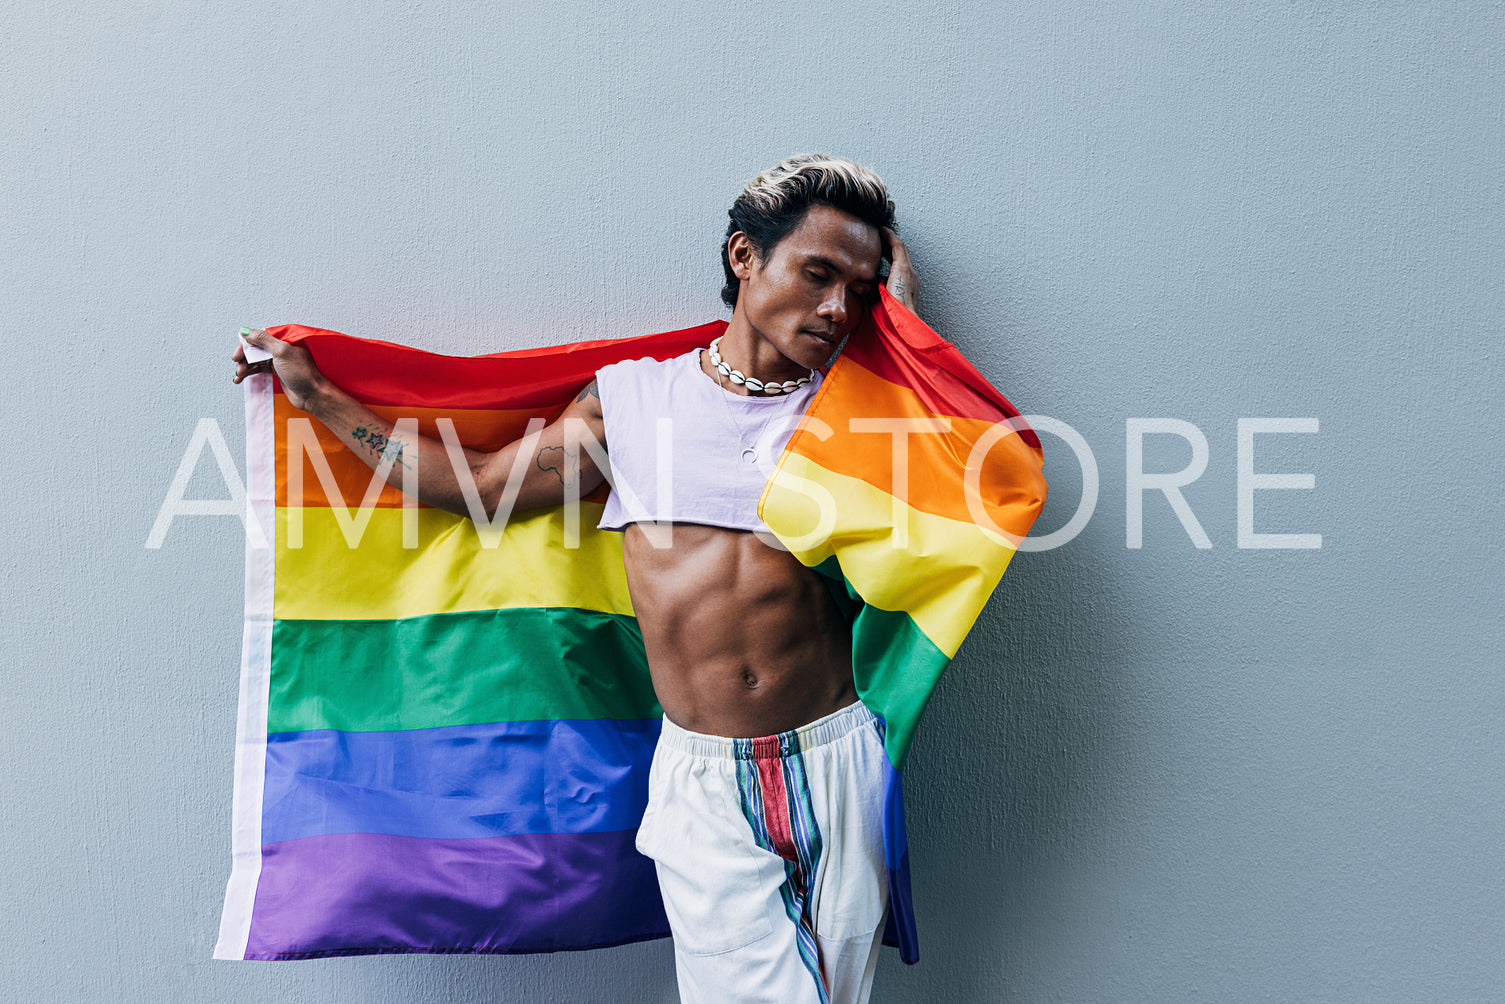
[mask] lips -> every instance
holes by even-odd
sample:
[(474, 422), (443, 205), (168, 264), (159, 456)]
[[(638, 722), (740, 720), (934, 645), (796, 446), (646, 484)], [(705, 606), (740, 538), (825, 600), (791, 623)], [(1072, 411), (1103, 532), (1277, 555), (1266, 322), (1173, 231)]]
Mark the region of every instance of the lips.
[(813, 331), (809, 329), (804, 329), (804, 333), (808, 334), (828, 344), (835, 344), (836, 340), (835, 336), (825, 332)]

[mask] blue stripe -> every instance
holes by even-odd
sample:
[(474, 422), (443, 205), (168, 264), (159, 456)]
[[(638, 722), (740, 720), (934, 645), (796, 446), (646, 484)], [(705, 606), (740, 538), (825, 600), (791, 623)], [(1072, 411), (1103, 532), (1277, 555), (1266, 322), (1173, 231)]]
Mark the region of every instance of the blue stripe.
[(895, 769), (885, 757), (883, 820), (884, 851), (890, 890), (890, 905), (883, 943), (898, 947), (901, 961), (907, 964), (915, 964), (919, 957), (917, 931), (912, 898), (901, 772)]
[(918, 941), (911, 890), (909, 861), (907, 853), (900, 861), (897, 867), (887, 868), (890, 891), (890, 911), (883, 941), (898, 948), (901, 961), (911, 965), (917, 963), (919, 958)]
[(883, 767), (884, 784), (883, 805), (883, 832), (885, 861), (890, 869), (896, 868), (899, 862), (904, 859), (908, 852), (902, 785), (902, 773), (894, 768), (885, 756)]
[(369, 833), (453, 839), (528, 834), (609, 832), (637, 828), (647, 799), (647, 774), (662, 723), (658, 719), (628, 720), (601, 719), (495, 723), (387, 732), (347, 732), (332, 730), (275, 733), (268, 736), (262, 832), (263, 843), (342, 833)]

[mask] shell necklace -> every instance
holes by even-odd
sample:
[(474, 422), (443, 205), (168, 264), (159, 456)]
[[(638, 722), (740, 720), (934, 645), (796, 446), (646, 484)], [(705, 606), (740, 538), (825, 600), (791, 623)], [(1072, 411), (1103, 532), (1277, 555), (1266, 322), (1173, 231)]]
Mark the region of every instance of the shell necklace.
[(744, 385), (751, 391), (768, 395), (788, 394), (811, 382), (815, 373), (814, 369), (807, 375), (798, 379), (779, 382), (765, 382), (753, 377), (749, 377), (725, 363), (718, 350), (721, 335), (709, 345), (710, 361), (720, 374), (729, 378), (733, 384)]

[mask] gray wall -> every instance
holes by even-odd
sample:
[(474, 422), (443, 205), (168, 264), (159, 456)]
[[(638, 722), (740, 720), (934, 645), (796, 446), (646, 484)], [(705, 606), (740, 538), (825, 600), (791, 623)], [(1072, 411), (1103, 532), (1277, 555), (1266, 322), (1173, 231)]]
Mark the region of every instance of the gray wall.
[[(556, 957), (352, 959), (276, 965), (210, 961), (227, 859), (242, 574), (239, 526), (228, 518), (180, 518), (159, 551), (142, 546), (197, 420), (216, 418), (240, 457), (240, 402), (227, 357), (236, 326), (294, 320), (461, 354), (678, 327), (721, 316), (716, 248), (727, 205), (752, 172), (795, 150), (826, 149), (869, 163), (890, 182), (926, 288), (925, 314), (1020, 405), (1079, 429), (1101, 465), (1102, 497), (1087, 530), (1060, 550), (1020, 556), (941, 688), (911, 760), (911, 822), (924, 961), (914, 969), (883, 959), (877, 1001), (1410, 1000), (1497, 998), (1505, 979), (1500, 403), (1505, 229), (1505, 15), (1498, 4), (940, 4), (501, 7), (485, 4), (136, 3), (5, 3), (0, 14), (0, 312), (5, 432), (4, 686), (0, 693), (1, 978), (19, 1001), (659, 1001), (673, 993), (667, 943)], [(1125, 547), (1125, 424), (1133, 417), (1179, 417), (1206, 432), (1211, 464), (1185, 493), (1214, 547), (1197, 550), (1161, 495), (1146, 496), (1143, 548)], [(1323, 534), (1317, 551), (1237, 547), (1236, 421), (1261, 416), (1318, 417), (1319, 434), (1259, 437), (1257, 470), (1314, 474), (1314, 490), (1258, 493), (1257, 530)], [(1081, 482), (1070, 451), (1046, 437), (1053, 496), (1039, 527), (1063, 525)], [(1148, 437), (1146, 468), (1174, 472), (1191, 454), (1175, 436)], [(224, 496), (207, 455), (190, 494)]]

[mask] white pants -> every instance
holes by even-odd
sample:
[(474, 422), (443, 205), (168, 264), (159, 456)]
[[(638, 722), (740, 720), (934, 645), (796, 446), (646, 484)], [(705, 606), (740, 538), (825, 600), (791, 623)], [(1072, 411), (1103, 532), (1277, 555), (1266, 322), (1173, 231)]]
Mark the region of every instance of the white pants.
[(884, 751), (878, 721), (862, 704), (856, 704), (791, 732), (758, 739), (731, 739), (688, 732), (665, 719), (650, 771), (648, 803), (637, 839), (637, 849), (654, 860), (675, 944), (676, 971), (682, 1002), (769, 1002), (773, 1004), (857, 1004), (869, 998), (888, 902), (881, 815)]

